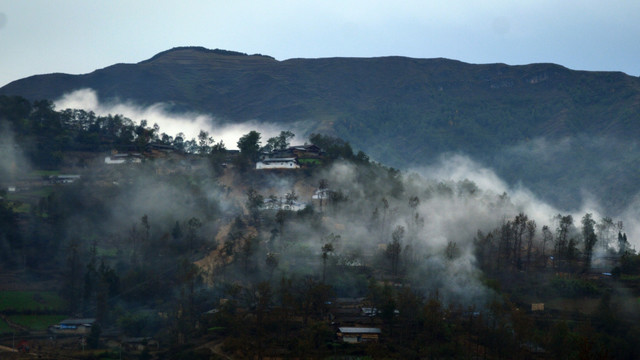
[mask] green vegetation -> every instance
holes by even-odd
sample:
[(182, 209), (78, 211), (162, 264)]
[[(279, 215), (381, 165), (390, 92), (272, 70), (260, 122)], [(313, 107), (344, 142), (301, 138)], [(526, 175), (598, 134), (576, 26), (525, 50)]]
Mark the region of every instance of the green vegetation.
[(13, 330), (3, 319), (0, 319), (0, 334), (10, 333), (14, 331)]
[(38, 331), (43, 331), (48, 329), (48, 327), (57, 324), (68, 317), (64, 315), (13, 315), (8, 317), (11, 322), (24, 326), (31, 330)]
[[(0, 294), (0, 314), (35, 331), (67, 317), (95, 318), (86, 346), (102, 351), (112, 329), (120, 330), (123, 337), (158, 339), (162, 349), (143, 353), (123, 345), (125, 358), (144, 357), (169, 358), (210, 357), (209, 345), (233, 358), (289, 357), (294, 358), (364, 357), (379, 358), (637, 358), (640, 353), (637, 337), (640, 331), (634, 316), (638, 311), (640, 259), (628, 241), (623, 222), (590, 214), (525, 214), (531, 204), (484, 188), (469, 180), (458, 181), (426, 178), (381, 165), (342, 138), (313, 133), (307, 141), (321, 148), (308, 152), (322, 161), (303, 169), (265, 171), (254, 168), (263, 146), (261, 133), (251, 130), (239, 140), (240, 154), (227, 152), (205, 132), (192, 141), (159, 133), (161, 129), (114, 116), (100, 117), (76, 111), (55, 112), (47, 104), (28, 105), (18, 98), (2, 98), (5, 107), (29, 109), (22, 114), (9, 109), (6, 123), (19, 129), (13, 138), (25, 157), (45, 168), (80, 171), (81, 178), (66, 184), (35, 183), (22, 200), (30, 209), (19, 213), (4, 193), (0, 205), (0, 265), (13, 286), (33, 289), (43, 282), (56, 292), (4, 291)], [(142, 151), (144, 161), (112, 165), (96, 160), (92, 166), (78, 166), (73, 153), (101, 160), (107, 147), (126, 153)], [(377, 329), (369, 342), (350, 344), (338, 335), (340, 327), (355, 325)], [(47, 131), (65, 139), (50, 140), (51, 147), (60, 149), (60, 162), (49, 162), (51, 153), (27, 148), (30, 139), (43, 138)], [(293, 134), (282, 130), (280, 136), (266, 140), (272, 151), (294, 152), (286, 147)], [(43, 122), (34, 111), (62, 121)], [(167, 151), (158, 156), (153, 146)]]
[[(0, 89), (1, 94), (23, 96), (31, 100), (56, 99), (75, 89), (92, 88), (106, 101), (120, 99), (143, 105), (171, 102), (174, 110), (193, 110), (236, 122), (256, 119), (288, 127), (302, 119), (314, 124), (306, 131), (336, 135), (377, 160), (394, 167), (407, 168), (435, 163), (442, 153), (464, 153), (491, 168), (510, 183), (521, 183), (558, 207), (566, 209), (581, 206), (581, 189), (588, 189), (608, 211), (618, 213), (624, 209), (629, 194), (637, 193), (640, 150), (634, 145), (640, 134), (636, 125), (640, 110), (640, 79), (622, 73), (573, 71), (554, 64), (536, 64), (521, 66), (498, 64), (475, 65), (447, 59), (414, 59), (401, 57), (308, 59), (275, 60), (269, 57), (195, 47), (180, 47), (160, 53), (148, 60), (135, 64), (119, 64), (84, 75), (51, 74), (31, 77), (14, 82)], [(62, 149), (46, 139), (40, 139), (41, 164), (59, 163)], [(112, 148), (117, 142), (101, 134), (88, 134), (82, 141), (89, 148), (103, 147)], [(10, 110), (25, 113), (25, 109), (19, 104)], [(62, 136), (50, 140), (78, 140)], [(110, 120), (116, 123), (125, 119), (115, 117)], [(132, 132), (122, 132), (125, 138)]]
[(602, 294), (602, 289), (592, 282), (586, 280), (556, 277), (551, 280), (550, 285), (552, 289), (558, 292), (561, 296), (571, 298), (576, 298), (590, 296), (596, 296)]
[[(391, 166), (403, 168), (431, 164), (444, 152), (463, 153), (490, 167), (511, 183), (521, 183), (558, 207), (571, 208), (581, 205), (581, 189), (592, 189), (593, 196), (612, 213), (622, 211), (628, 195), (639, 191), (637, 182), (640, 154), (634, 143), (640, 134), (636, 125), (639, 114), (640, 80), (622, 73), (573, 71), (554, 64), (536, 64), (521, 66), (498, 64), (474, 65), (446, 59), (414, 59), (399, 57), (364, 59), (297, 59), (277, 61), (269, 57), (195, 47), (182, 47), (165, 51), (137, 64), (119, 64), (84, 75), (53, 74), (31, 77), (14, 82), (0, 89), (0, 94), (24, 96), (30, 100), (55, 99), (72, 90), (88, 87), (98, 92), (102, 100), (124, 99), (143, 105), (170, 103), (177, 109), (194, 110), (236, 122), (258, 119), (287, 127), (303, 119), (314, 123), (307, 131), (334, 134), (366, 152), (373, 158)], [(40, 150), (48, 156), (42, 163), (59, 163), (61, 148), (43, 140)], [(115, 143), (101, 134), (88, 134), (83, 141), (93, 148)], [(25, 113), (21, 104), (10, 109)]]
[(64, 303), (61, 297), (54, 292), (46, 291), (47, 292), (31, 291), (3, 291), (0, 295), (0, 312), (12, 311), (21, 312), (56, 312), (64, 309)]
[(318, 159), (298, 159), (298, 163), (306, 165), (310, 165), (313, 166), (322, 164), (322, 161)]

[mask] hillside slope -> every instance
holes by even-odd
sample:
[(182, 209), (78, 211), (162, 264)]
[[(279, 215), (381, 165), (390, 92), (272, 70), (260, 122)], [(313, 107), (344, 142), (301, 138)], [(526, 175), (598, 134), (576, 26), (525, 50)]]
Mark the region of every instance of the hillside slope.
[[(470, 154), (477, 160), (496, 170), (511, 183), (520, 181), (549, 198), (559, 197), (575, 206), (584, 188), (603, 185), (608, 188), (622, 183), (626, 192), (639, 190), (630, 188), (634, 174), (628, 172), (639, 167), (637, 157), (626, 158), (613, 165), (614, 178), (605, 168), (603, 154), (636, 153), (635, 140), (640, 134), (640, 79), (617, 72), (594, 72), (574, 71), (555, 64), (536, 64), (521, 66), (498, 64), (475, 65), (447, 59), (419, 59), (400, 57), (295, 59), (278, 61), (270, 57), (194, 47), (170, 49), (138, 64), (118, 64), (83, 75), (52, 74), (35, 76), (15, 81), (0, 89), (0, 94), (24, 96), (29, 99), (57, 99), (65, 93), (82, 88), (94, 88), (102, 100), (114, 99), (129, 100), (145, 105), (161, 102), (170, 103), (175, 111), (190, 110), (210, 113), (229, 122), (239, 122), (254, 119), (282, 124), (283, 129), (293, 122), (306, 120), (308, 132), (324, 132), (344, 138), (376, 159), (397, 167), (404, 168), (432, 163), (439, 154), (450, 152)], [(571, 145), (544, 162), (527, 151), (525, 158), (518, 149), (532, 145), (535, 139), (567, 142)], [(549, 179), (529, 180), (533, 177), (551, 176), (560, 169), (564, 171), (560, 185), (564, 189), (548, 189)], [(523, 161), (529, 161), (531, 166), (521, 170)], [(602, 198), (619, 199), (621, 194)], [(576, 155), (587, 160), (575, 162)], [(537, 173), (542, 166), (543, 176)]]

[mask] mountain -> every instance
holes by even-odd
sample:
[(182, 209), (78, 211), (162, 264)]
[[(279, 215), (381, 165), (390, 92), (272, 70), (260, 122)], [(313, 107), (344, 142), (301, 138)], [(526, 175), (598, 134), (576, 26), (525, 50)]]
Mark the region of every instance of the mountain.
[(637, 184), (640, 153), (636, 145), (640, 130), (637, 124), (640, 113), (640, 79), (620, 72), (596, 72), (574, 71), (555, 64), (535, 64), (519, 66), (500, 64), (475, 65), (447, 59), (420, 59), (401, 57), (296, 59), (280, 61), (268, 56), (192, 47), (182, 47), (165, 51), (137, 64), (118, 64), (83, 75), (51, 74), (34, 76), (12, 82), (0, 89), (0, 94), (24, 96), (29, 99), (56, 99), (73, 90), (88, 88), (96, 90), (102, 100), (117, 99), (148, 105), (159, 102), (169, 103), (175, 111), (189, 110), (210, 113), (229, 122), (240, 122), (253, 119), (281, 124), (283, 129), (296, 122), (304, 121), (309, 132), (320, 132), (339, 136), (378, 160), (397, 167), (405, 168), (434, 163), (442, 153), (464, 153), (494, 170), (511, 183), (521, 183), (547, 198), (568, 206), (578, 206), (586, 190), (609, 207), (620, 207), (619, 201), (640, 191)]

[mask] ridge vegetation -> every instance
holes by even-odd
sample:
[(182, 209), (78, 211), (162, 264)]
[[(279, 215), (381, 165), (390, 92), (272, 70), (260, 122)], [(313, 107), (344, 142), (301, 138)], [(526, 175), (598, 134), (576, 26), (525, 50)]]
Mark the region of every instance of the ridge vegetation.
[(638, 193), (637, 179), (640, 155), (637, 144), (640, 132), (637, 122), (640, 115), (640, 79), (617, 72), (596, 72), (574, 71), (555, 64), (535, 64), (519, 66), (500, 64), (475, 65), (447, 59), (417, 59), (402, 57), (297, 59), (279, 61), (267, 56), (193, 47), (178, 47), (136, 64), (118, 64), (83, 75), (51, 74), (34, 76), (12, 82), (0, 89), (0, 94), (22, 96), (30, 100), (56, 99), (75, 90), (89, 88), (96, 90), (102, 101), (132, 101), (143, 106), (163, 102), (175, 111), (197, 111), (211, 114), (225, 122), (242, 122), (255, 119), (289, 128), (292, 123), (304, 123), (306, 134), (321, 133), (342, 138), (382, 162), (401, 168), (433, 164), (441, 153), (455, 152), (471, 155), (512, 184), (521, 183), (558, 207), (573, 208), (581, 205), (585, 189), (592, 189), (592, 196), (608, 210), (623, 211), (630, 194)]
[[(0, 309), (3, 346), (12, 346), (13, 334), (21, 351), (31, 351), (32, 355), (2, 353), (2, 357), (144, 359), (275, 358), (541, 358), (638, 358), (638, 308), (640, 259), (627, 238), (624, 224), (610, 217), (595, 218), (592, 214), (527, 214), (528, 203), (484, 189), (473, 182), (422, 178), (372, 161), (363, 151), (355, 153), (347, 140), (317, 133), (309, 137), (316, 159), (295, 170), (257, 170), (254, 163), (262, 157), (302, 149), (290, 146), (296, 135), (286, 130), (264, 142), (259, 131), (250, 131), (238, 140), (239, 152), (228, 151), (205, 130), (190, 140), (161, 133), (159, 128), (118, 115), (100, 116), (80, 110), (54, 111), (50, 102), (0, 96), (0, 119), (3, 130), (0, 205)], [(46, 321), (61, 323), (44, 330)]]

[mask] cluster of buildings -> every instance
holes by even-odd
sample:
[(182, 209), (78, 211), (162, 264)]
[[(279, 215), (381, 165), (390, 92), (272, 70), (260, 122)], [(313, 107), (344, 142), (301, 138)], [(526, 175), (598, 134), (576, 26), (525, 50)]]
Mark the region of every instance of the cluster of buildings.
[(324, 156), (324, 152), (317, 146), (312, 144), (293, 146), (283, 150), (278, 150), (261, 154), (260, 159), (256, 164), (256, 170), (277, 169), (298, 169), (305, 166), (311, 166), (322, 163)]
[(136, 152), (132, 152), (120, 153), (114, 152), (110, 155), (105, 157), (104, 163), (109, 165), (132, 164), (138, 164), (142, 162), (144, 158), (162, 158), (179, 153), (175, 146), (157, 143), (150, 143), (145, 148), (144, 153)]
[(337, 326), (337, 330), (336, 334), (339, 340), (348, 343), (352, 343), (375, 342), (379, 341), (382, 331), (380, 327), (376, 326), (378, 323), (375, 318), (379, 311), (374, 307), (367, 306), (365, 303), (365, 298), (336, 298), (331, 304), (330, 317), (331, 323)]
[[(297, 169), (323, 163), (325, 153), (318, 146), (311, 144), (302, 145), (292, 146), (285, 149), (277, 150), (260, 154), (260, 159), (256, 163), (256, 170), (277, 169)], [(109, 165), (132, 164), (137, 164), (142, 162), (146, 158), (164, 158), (172, 156), (177, 153), (177, 149), (171, 145), (159, 144), (148, 144), (143, 154), (139, 152), (113, 153), (104, 158), (104, 163)], [(227, 153), (229, 160), (234, 156), (239, 154), (239, 150), (228, 150)]]

